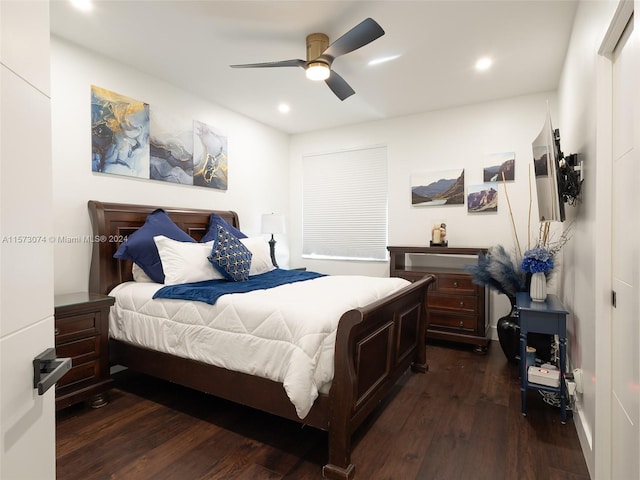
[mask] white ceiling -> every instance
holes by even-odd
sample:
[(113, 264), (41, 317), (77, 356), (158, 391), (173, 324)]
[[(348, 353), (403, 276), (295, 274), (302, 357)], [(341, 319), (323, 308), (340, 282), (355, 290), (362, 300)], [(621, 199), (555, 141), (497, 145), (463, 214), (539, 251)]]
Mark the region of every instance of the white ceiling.
[[(437, 1), (433, 0), (341, 1), (216, 1), (94, 0), (94, 9), (86, 14), (76, 10), (65, 0), (51, 0), (51, 30), (53, 34), (118, 60), (222, 106), (288, 133), (297, 133), (557, 89), (577, 4), (574, 0)], [(357, 93), (341, 102), (324, 83), (307, 80), (301, 68), (232, 69), (228, 65), (306, 58), (305, 37), (317, 31), (327, 34), (332, 42), (367, 17), (375, 19), (386, 32), (384, 36), (360, 49), (336, 59), (332, 66)], [(494, 67), (486, 73), (476, 72), (473, 65), (480, 55), (494, 58)], [(400, 54), (396, 60), (373, 66), (366, 65), (373, 58)], [(292, 107), (288, 114), (279, 114), (277, 107), (283, 101)]]

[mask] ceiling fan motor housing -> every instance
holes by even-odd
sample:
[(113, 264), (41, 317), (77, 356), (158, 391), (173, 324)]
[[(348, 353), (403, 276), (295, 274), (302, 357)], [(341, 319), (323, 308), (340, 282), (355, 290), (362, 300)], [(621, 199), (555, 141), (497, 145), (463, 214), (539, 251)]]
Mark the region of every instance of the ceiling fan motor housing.
[(307, 61), (309, 62), (318, 59), (327, 48), (329, 45), (329, 40), (328, 36), (322, 33), (314, 33), (306, 36), (307, 56)]

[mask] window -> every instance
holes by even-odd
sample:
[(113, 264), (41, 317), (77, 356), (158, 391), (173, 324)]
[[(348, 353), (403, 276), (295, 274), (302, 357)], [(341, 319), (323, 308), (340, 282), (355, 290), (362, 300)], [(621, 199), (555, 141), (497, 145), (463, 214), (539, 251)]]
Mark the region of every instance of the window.
[(303, 162), (303, 258), (322, 258), (385, 261), (387, 257), (387, 162), (386, 145), (368, 148), (305, 156)]

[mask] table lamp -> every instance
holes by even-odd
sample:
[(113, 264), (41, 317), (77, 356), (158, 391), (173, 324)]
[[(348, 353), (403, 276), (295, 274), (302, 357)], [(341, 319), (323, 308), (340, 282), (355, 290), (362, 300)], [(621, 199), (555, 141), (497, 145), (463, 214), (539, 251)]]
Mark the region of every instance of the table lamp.
[(280, 214), (272, 213), (270, 214), (262, 214), (262, 225), (261, 229), (262, 233), (271, 234), (271, 239), (269, 239), (271, 260), (276, 269), (278, 267), (275, 256), (275, 246), (276, 242), (274, 238), (274, 234), (285, 233), (285, 226), (284, 215)]

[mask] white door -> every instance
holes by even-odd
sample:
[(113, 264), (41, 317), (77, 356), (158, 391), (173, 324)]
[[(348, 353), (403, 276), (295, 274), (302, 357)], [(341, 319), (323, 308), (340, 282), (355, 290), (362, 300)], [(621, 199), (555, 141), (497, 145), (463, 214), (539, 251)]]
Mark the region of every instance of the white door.
[(639, 425), (640, 405), (640, 358), (638, 348), (640, 344), (639, 274), (640, 230), (638, 203), (638, 188), (640, 184), (639, 153), (637, 132), (638, 126), (635, 114), (638, 110), (638, 62), (639, 56), (637, 35), (634, 31), (632, 16), (614, 51), (612, 84), (613, 88), (612, 135), (613, 143), (612, 226), (612, 284), (615, 294), (612, 312), (612, 407), (611, 428), (612, 434), (611, 451), (612, 479), (640, 479), (640, 473), (640, 429)]
[(52, 232), (51, 120), (49, 90), (49, 4), (42, 0), (23, 2), (0, 0), (0, 175), (0, 479), (5, 480), (55, 480), (55, 423), (54, 388), (40, 396), (33, 387), (33, 358), (46, 349), (54, 346), (53, 322), (53, 246), (49, 238)]

